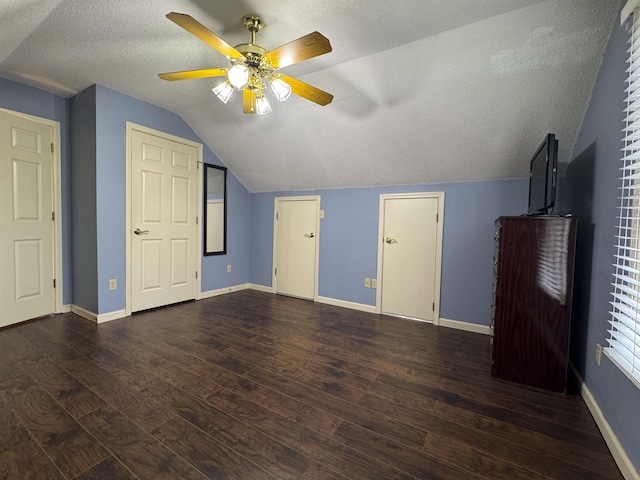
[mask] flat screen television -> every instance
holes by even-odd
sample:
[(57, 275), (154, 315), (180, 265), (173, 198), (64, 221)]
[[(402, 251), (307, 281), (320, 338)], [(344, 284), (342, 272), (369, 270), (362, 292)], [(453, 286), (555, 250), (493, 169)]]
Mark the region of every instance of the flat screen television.
[(530, 162), (530, 166), (528, 210), (528, 215), (547, 215), (552, 213), (555, 201), (556, 191), (558, 142), (553, 134), (547, 134), (544, 140), (533, 156)]

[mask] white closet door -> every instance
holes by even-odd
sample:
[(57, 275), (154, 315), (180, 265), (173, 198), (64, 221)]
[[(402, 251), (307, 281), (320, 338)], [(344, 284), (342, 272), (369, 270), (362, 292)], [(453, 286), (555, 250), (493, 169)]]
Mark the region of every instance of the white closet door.
[(53, 269), (52, 170), (53, 156), (51, 150), (52, 130), (50, 126), (0, 111), (0, 327), (52, 313), (54, 308)]
[(436, 266), (438, 198), (386, 198), (383, 202), (384, 225), (383, 230), (383, 251), (381, 285), (381, 309), (383, 313), (429, 321), (433, 321)]
[(132, 129), (131, 140), (131, 233), (131, 311), (137, 311), (192, 299), (196, 297), (196, 272), (200, 253), (197, 249), (197, 165), (198, 155), (195, 147)]
[(276, 223), (275, 266), (276, 270), (275, 279), (275, 287), (276, 293), (308, 299), (313, 299), (315, 294), (317, 246), (317, 228), (319, 198), (284, 200), (276, 199)]

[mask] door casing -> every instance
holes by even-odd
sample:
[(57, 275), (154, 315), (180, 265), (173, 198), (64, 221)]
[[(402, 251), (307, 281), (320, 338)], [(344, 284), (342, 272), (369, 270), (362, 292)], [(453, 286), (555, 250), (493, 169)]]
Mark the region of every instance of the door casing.
[(53, 305), (52, 313), (61, 313), (70, 311), (71, 305), (65, 307), (63, 303), (63, 289), (64, 283), (62, 261), (62, 213), (61, 190), (61, 157), (60, 152), (61, 148), (60, 127), (60, 123), (56, 121), (6, 109), (0, 108), (1, 111), (7, 114), (19, 117), (49, 126), (52, 130), (52, 140), (54, 147), (52, 162), (52, 203), (55, 214), (52, 231), (53, 255), (53, 264), (52, 268), (54, 276), (55, 282)]
[[(384, 203), (386, 199), (409, 199), (432, 198), (438, 199), (438, 217), (436, 239), (436, 260), (434, 280), (434, 300), (433, 325), (439, 325), (440, 319), (439, 313), (440, 309), (441, 276), (442, 258), (442, 247), (444, 216), (444, 208), (445, 192), (418, 192), (416, 193), (388, 194), (381, 194), (379, 201), (378, 257), (377, 262), (377, 283), (381, 286), (383, 261), (384, 239)], [(382, 292), (380, 288), (376, 288), (376, 313), (382, 313)]]
[(132, 312), (131, 301), (132, 294), (131, 263), (131, 237), (132, 233), (131, 214), (132, 165), (131, 150), (132, 143), (131, 136), (133, 130), (163, 138), (172, 141), (190, 145), (197, 149), (197, 218), (196, 247), (198, 254), (196, 288), (193, 297), (197, 300), (201, 298), (202, 246), (203, 233), (202, 229), (203, 221), (202, 215), (203, 209), (203, 148), (202, 144), (147, 127), (130, 122), (126, 122), (126, 184), (125, 188), (126, 194), (126, 256), (125, 261), (126, 275), (125, 304), (125, 315), (130, 316)]
[(294, 196), (292, 197), (276, 197), (274, 200), (273, 233), (273, 247), (272, 270), (272, 293), (276, 294), (276, 284), (277, 280), (275, 270), (277, 263), (277, 217), (279, 202), (304, 201), (315, 201), (316, 205), (315, 249), (314, 276), (314, 285), (313, 300), (318, 301), (318, 282), (319, 260), (320, 217), (320, 208), (321, 196)]

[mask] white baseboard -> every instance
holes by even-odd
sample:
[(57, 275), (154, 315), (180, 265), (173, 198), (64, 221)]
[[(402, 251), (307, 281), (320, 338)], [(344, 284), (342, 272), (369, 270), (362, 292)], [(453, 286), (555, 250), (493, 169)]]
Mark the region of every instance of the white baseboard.
[(569, 364), (579, 383), (581, 394), (603, 437), (613, 457), (625, 480), (640, 480), (640, 476), (618, 440), (614, 432), (605, 418), (598, 404), (575, 367), (572, 363)]
[(439, 326), (477, 333), (488, 335), (491, 335), (491, 330), (489, 326), (454, 320), (440, 318), (438, 324)]
[(103, 314), (98, 314), (96, 322), (98, 324), (115, 320), (120, 319), (126, 317), (126, 310), (122, 309), (123, 310), (114, 311)]
[(198, 299), (204, 299), (213, 297), (234, 292), (245, 290), (251, 288), (249, 283), (228, 287), (221, 288), (219, 289), (201, 292)]
[(249, 286), (250, 289), (267, 293), (274, 293), (273, 288), (273, 287), (256, 284), (250, 283)]
[(352, 309), (369, 313), (376, 313), (376, 307), (374, 306), (352, 302), (326, 297), (319, 296), (314, 300), (318, 303), (326, 304), (339, 307)]
[(72, 305), (70, 304), (65, 304), (67, 305), (62, 305), (59, 312), (56, 313), (67, 313), (72, 312)]
[(71, 307), (71, 312), (80, 316), (86, 319), (96, 322), (97, 320), (97, 314), (93, 312), (87, 310), (81, 307), (72, 304)]
[(98, 314), (94, 313), (76, 305), (71, 305), (71, 312), (72, 312), (84, 318), (92, 321), (99, 324), (118, 319), (126, 317), (126, 312), (124, 309), (122, 310), (115, 311), (102, 314)]

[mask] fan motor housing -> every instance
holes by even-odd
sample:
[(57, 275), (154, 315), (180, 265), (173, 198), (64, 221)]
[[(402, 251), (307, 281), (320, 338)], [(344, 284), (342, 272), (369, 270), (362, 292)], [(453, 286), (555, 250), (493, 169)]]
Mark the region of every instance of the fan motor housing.
[(259, 63), (261, 58), (267, 51), (266, 49), (257, 45), (250, 43), (236, 45), (234, 48), (245, 56), (248, 62), (251, 64), (255, 62), (257, 67)]

